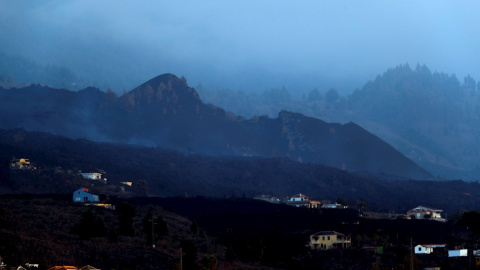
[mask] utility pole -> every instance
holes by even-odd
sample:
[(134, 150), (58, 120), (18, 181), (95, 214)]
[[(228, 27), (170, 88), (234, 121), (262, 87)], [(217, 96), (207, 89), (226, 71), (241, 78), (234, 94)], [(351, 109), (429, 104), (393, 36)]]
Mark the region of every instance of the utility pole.
[(183, 270), (182, 260), (183, 254), (182, 248), (180, 248), (180, 270)]
[(152, 224), (152, 249), (153, 247), (155, 250), (156, 245), (155, 247), (155, 238), (154, 227), (155, 223), (154, 221), (155, 217), (152, 215), (152, 220), (151, 218)]
[(413, 262), (413, 249), (412, 238), (409, 240), (411, 240), (410, 243), (410, 269), (413, 270), (414, 265)]

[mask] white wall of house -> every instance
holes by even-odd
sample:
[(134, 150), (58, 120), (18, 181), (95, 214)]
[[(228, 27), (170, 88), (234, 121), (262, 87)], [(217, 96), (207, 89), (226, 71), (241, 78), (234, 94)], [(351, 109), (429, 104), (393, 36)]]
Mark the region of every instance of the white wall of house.
[(84, 178), (88, 179), (97, 180), (101, 180), (102, 175), (99, 173), (80, 173)]
[(429, 254), (433, 252), (433, 248), (431, 247), (429, 247), (421, 245), (417, 245), (415, 248), (415, 254)]

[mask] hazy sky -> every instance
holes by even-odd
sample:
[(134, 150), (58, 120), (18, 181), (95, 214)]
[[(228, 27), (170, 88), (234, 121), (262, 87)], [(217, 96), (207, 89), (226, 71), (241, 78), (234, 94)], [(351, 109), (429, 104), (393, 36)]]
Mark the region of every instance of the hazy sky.
[(10, 55), (23, 55), (43, 64), (66, 65), (82, 75), (106, 81), (116, 90), (130, 89), (154, 76), (167, 72), (185, 76), (192, 87), (201, 82), (205, 88), (223, 88), (253, 90), (285, 86), (291, 91), (308, 91), (316, 87), (322, 90), (333, 86), (343, 92), (350, 92), (390, 68), (407, 63), (414, 67), (418, 63), (427, 65), (431, 70), (456, 74), (460, 80), (468, 74), (480, 81), (480, 21), (478, 17), (480, 1), (343, 1), (339, 0), (323, 1), (207, 1), (148, 1), (54, 0), (50, 1), (0, 0), (0, 51)]

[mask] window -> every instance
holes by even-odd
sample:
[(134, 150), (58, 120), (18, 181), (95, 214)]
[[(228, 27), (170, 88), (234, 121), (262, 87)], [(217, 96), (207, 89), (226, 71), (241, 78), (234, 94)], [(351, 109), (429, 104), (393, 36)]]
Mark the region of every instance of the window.
[(419, 246), (418, 251), (421, 251), (421, 247), (420, 248)]
[(325, 236), (322, 236), (322, 240), (325, 240)]
[(328, 240), (330, 240), (330, 236), (328, 236)]

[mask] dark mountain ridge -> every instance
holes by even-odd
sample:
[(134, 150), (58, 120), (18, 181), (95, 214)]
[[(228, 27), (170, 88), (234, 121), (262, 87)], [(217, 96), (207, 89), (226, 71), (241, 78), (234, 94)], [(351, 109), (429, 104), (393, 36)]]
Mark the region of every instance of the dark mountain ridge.
[[(470, 75), (461, 80), (454, 75), (429, 70), (425, 65), (410, 66), (406, 64), (389, 69), (366, 83), (349, 95), (342, 96), (333, 88), (322, 88), (310, 90), (300, 99), (289, 96), (287, 89), (270, 89), (261, 94), (245, 91), (213, 90), (198, 88), (203, 101), (218, 105), (239, 115), (267, 114), (272, 116), (281, 110), (293, 111), (330, 122), (345, 123), (352, 121), (384, 140), (409, 158), (441, 179), (461, 179), (476, 181), (480, 172), (480, 124), (480, 82), (476, 82)], [(288, 89), (296, 92), (302, 89)], [(282, 99), (276, 98), (281, 94)]]
[(117, 142), (166, 147), (177, 150), (207, 155), (224, 155), (278, 157), (288, 157), (296, 161), (317, 163), (352, 171), (364, 171), (404, 178), (425, 179), (431, 178), (430, 174), (377, 137), (355, 124), (333, 124), (299, 114), (285, 111), (280, 112), (277, 118), (259, 117), (248, 119), (236, 116), (217, 107), (203, 103), (194, 89), (188, 86), (185, 79), (181, 79), (171, 74), (164, 74), (150, 80), (118, 98), (113, 92), (104, 93), (92, 88), (76, 92), (33, 85), (23, 89), (0, 89), (0, 127), (8, 129), (15, 128), (48, 132), (73, 138), (85, 138), (97, 141)]

